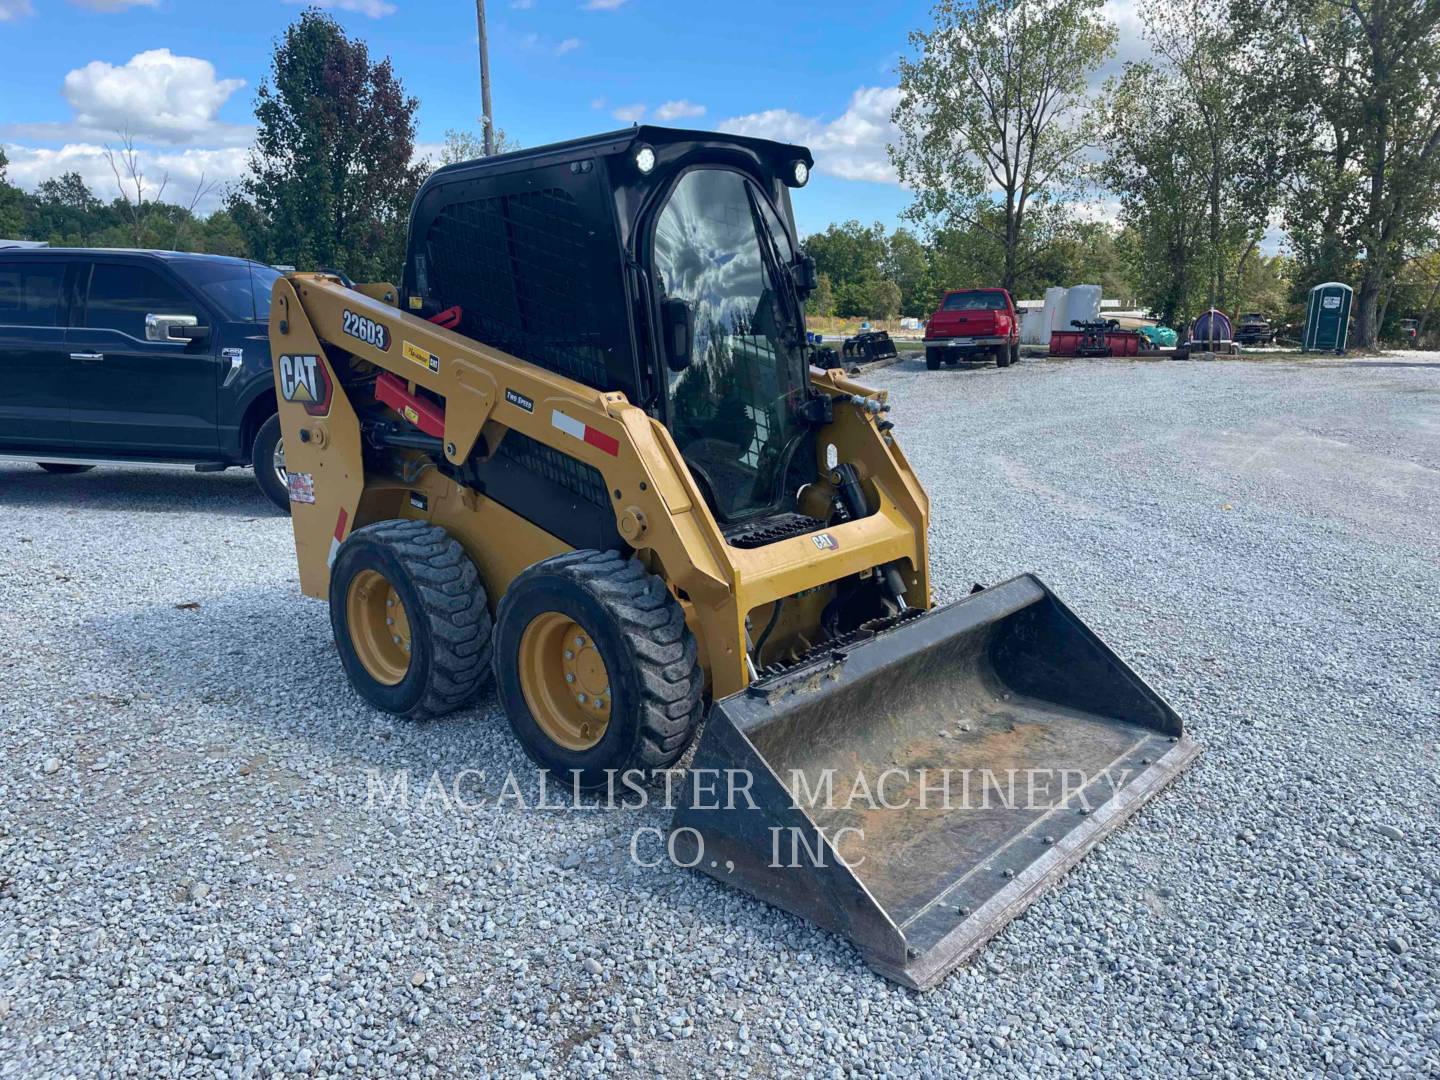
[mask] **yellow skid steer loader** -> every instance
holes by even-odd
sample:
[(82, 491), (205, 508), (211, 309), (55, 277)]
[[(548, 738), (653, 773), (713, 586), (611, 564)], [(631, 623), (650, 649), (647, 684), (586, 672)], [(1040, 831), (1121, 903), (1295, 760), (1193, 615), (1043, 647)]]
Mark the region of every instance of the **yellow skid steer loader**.
[(562, 781), (591, 789), (674, 767), (707, 721), (677, 805), (670, 845), (674, 858), (852, 939), (874, 968), (909, 986), (933, 986), (1185, 766), (1195, 752), (1176, 714), (1034, 577), (1022, 576), (941, 608), (933, 605), (927, 548), (928, 500), (895, 437), (886, 396), (810, 364), (802, 307), (817, 274), (798, 244), (790, 198), (814, 164), (805, 148), (727, 135), (644, 127), (441, 168), (415, 199), (403, 282), (355, 285), (338, 273), (293, 273), (275, 284), (271, 336), (301, 585), (307, 595), (328, 599), (340, 661), (366, 701), (401, 717), (433, 717), (470, 704), (491, 677), (523, 749)]

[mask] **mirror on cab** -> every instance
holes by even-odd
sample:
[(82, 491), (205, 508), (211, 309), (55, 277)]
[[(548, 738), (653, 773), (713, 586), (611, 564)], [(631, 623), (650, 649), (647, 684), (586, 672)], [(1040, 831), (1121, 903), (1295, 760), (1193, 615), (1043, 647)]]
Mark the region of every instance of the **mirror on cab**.
[(684, 298), (666, 297), (661, 302), (661, 327), (667, 366), (672, 372), (683, 372), (691, 365), (695, 326), (695, 314), (693, 306)]
[(192, 315), (148, 314), (145, 319), (146, 340), (154, 342), (177, 342), (186, 343), (206, 340), (210, 332), (209, 327), (200, 325), (197, 317)]
[(796, 288), (802, 293), (807, 295), (815, 290), (818, 284), (818, 277), (816, 263), (814, 258), (807, 254), (801, 256), (794, 264), (792, 272)]

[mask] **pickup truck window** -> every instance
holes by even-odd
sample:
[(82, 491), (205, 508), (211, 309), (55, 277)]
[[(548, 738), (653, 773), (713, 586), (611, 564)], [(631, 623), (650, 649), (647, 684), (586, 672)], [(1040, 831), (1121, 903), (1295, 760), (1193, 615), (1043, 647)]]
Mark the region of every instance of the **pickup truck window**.
[(58, 325), (59, 299), (65, 272), (65, 265), (58, 262), (0, 263), (0, 325), (35, 327), (54, 327)]
[(986, 291), (952, 293), (944, 298), (941, 310), (952, 311), (1006, 310), (1006, 298), (1003, 293)]
[(116, 330), (140, 341), (145, 341), (145, 318), (147, 314), (188, 315), (195, 316), (203, 323), (207, 321), (191, 298), (155, 271), (141, 266), (98, 263), (92, 269), (84, 322), (85, 327)]
[(274, 282), (281, 274), (271, 268), (253, 263), (217, 263), (196, 261), (186, 264), (182, 272), (185, 279), (193, 284), (230, 319), (237, 321), (268, 320), (271, 292)]

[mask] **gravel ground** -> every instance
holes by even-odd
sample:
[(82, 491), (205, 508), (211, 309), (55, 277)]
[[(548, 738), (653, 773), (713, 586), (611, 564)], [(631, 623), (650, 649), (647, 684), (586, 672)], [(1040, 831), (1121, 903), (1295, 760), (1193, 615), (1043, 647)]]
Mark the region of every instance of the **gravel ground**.
[[(1440, 1066), (1440, 828), (1436, 808), (1440, 699), (1440, 368), (1406, 354), (1367, 362), (1048, 362), (929, 373), (909, 359), (872, 376), (893, 391), (898, 429), (934, 500), (932, 548), (939, 591), (949, 597), (1026, 570), (1038, 572), (1177, 707), (1207, 751), (1193, 768), (938, 990), (919, 996), (879, 980), (842, 941), (689, 872), (630, 863), (633, 830), (666, 823), (663, 811), (457, 810), (418, 797), (429, 775), (526, 768), (493, 699), (447, 721), (409, 727), (359, 705), (340, 674), (324, 605), (298, 595), (288, 521), (271, 514), (247, 475), (110, 468), (71, 478), (0, 462), (0, 1076), (503, 1075), (951, 1075), (972, 1068), (1013, 1076), (1214, 1075), (1435, 1075)], [(412, 809), (366, 805), (368, 771), (411, 770)]]

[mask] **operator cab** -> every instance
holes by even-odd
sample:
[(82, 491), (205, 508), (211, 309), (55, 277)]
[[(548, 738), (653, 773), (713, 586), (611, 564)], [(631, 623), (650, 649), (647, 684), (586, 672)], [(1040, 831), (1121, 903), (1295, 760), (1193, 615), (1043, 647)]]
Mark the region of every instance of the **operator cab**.
[(401, 301), (412, 313), (444, 318), (459, 332), (601, 391), (619, 391), (666, 424), (722, 525), (750, 522), (794, 510), (795, 492), (816, 475), (811, 401), (803, 304), (814, 283), (814, 265), (799, 248), (789, 190), (805, 184), (814, 161), (806, 148), (757, 139), (646, 126), (451, 166), (434, 173), (416, 197)]

